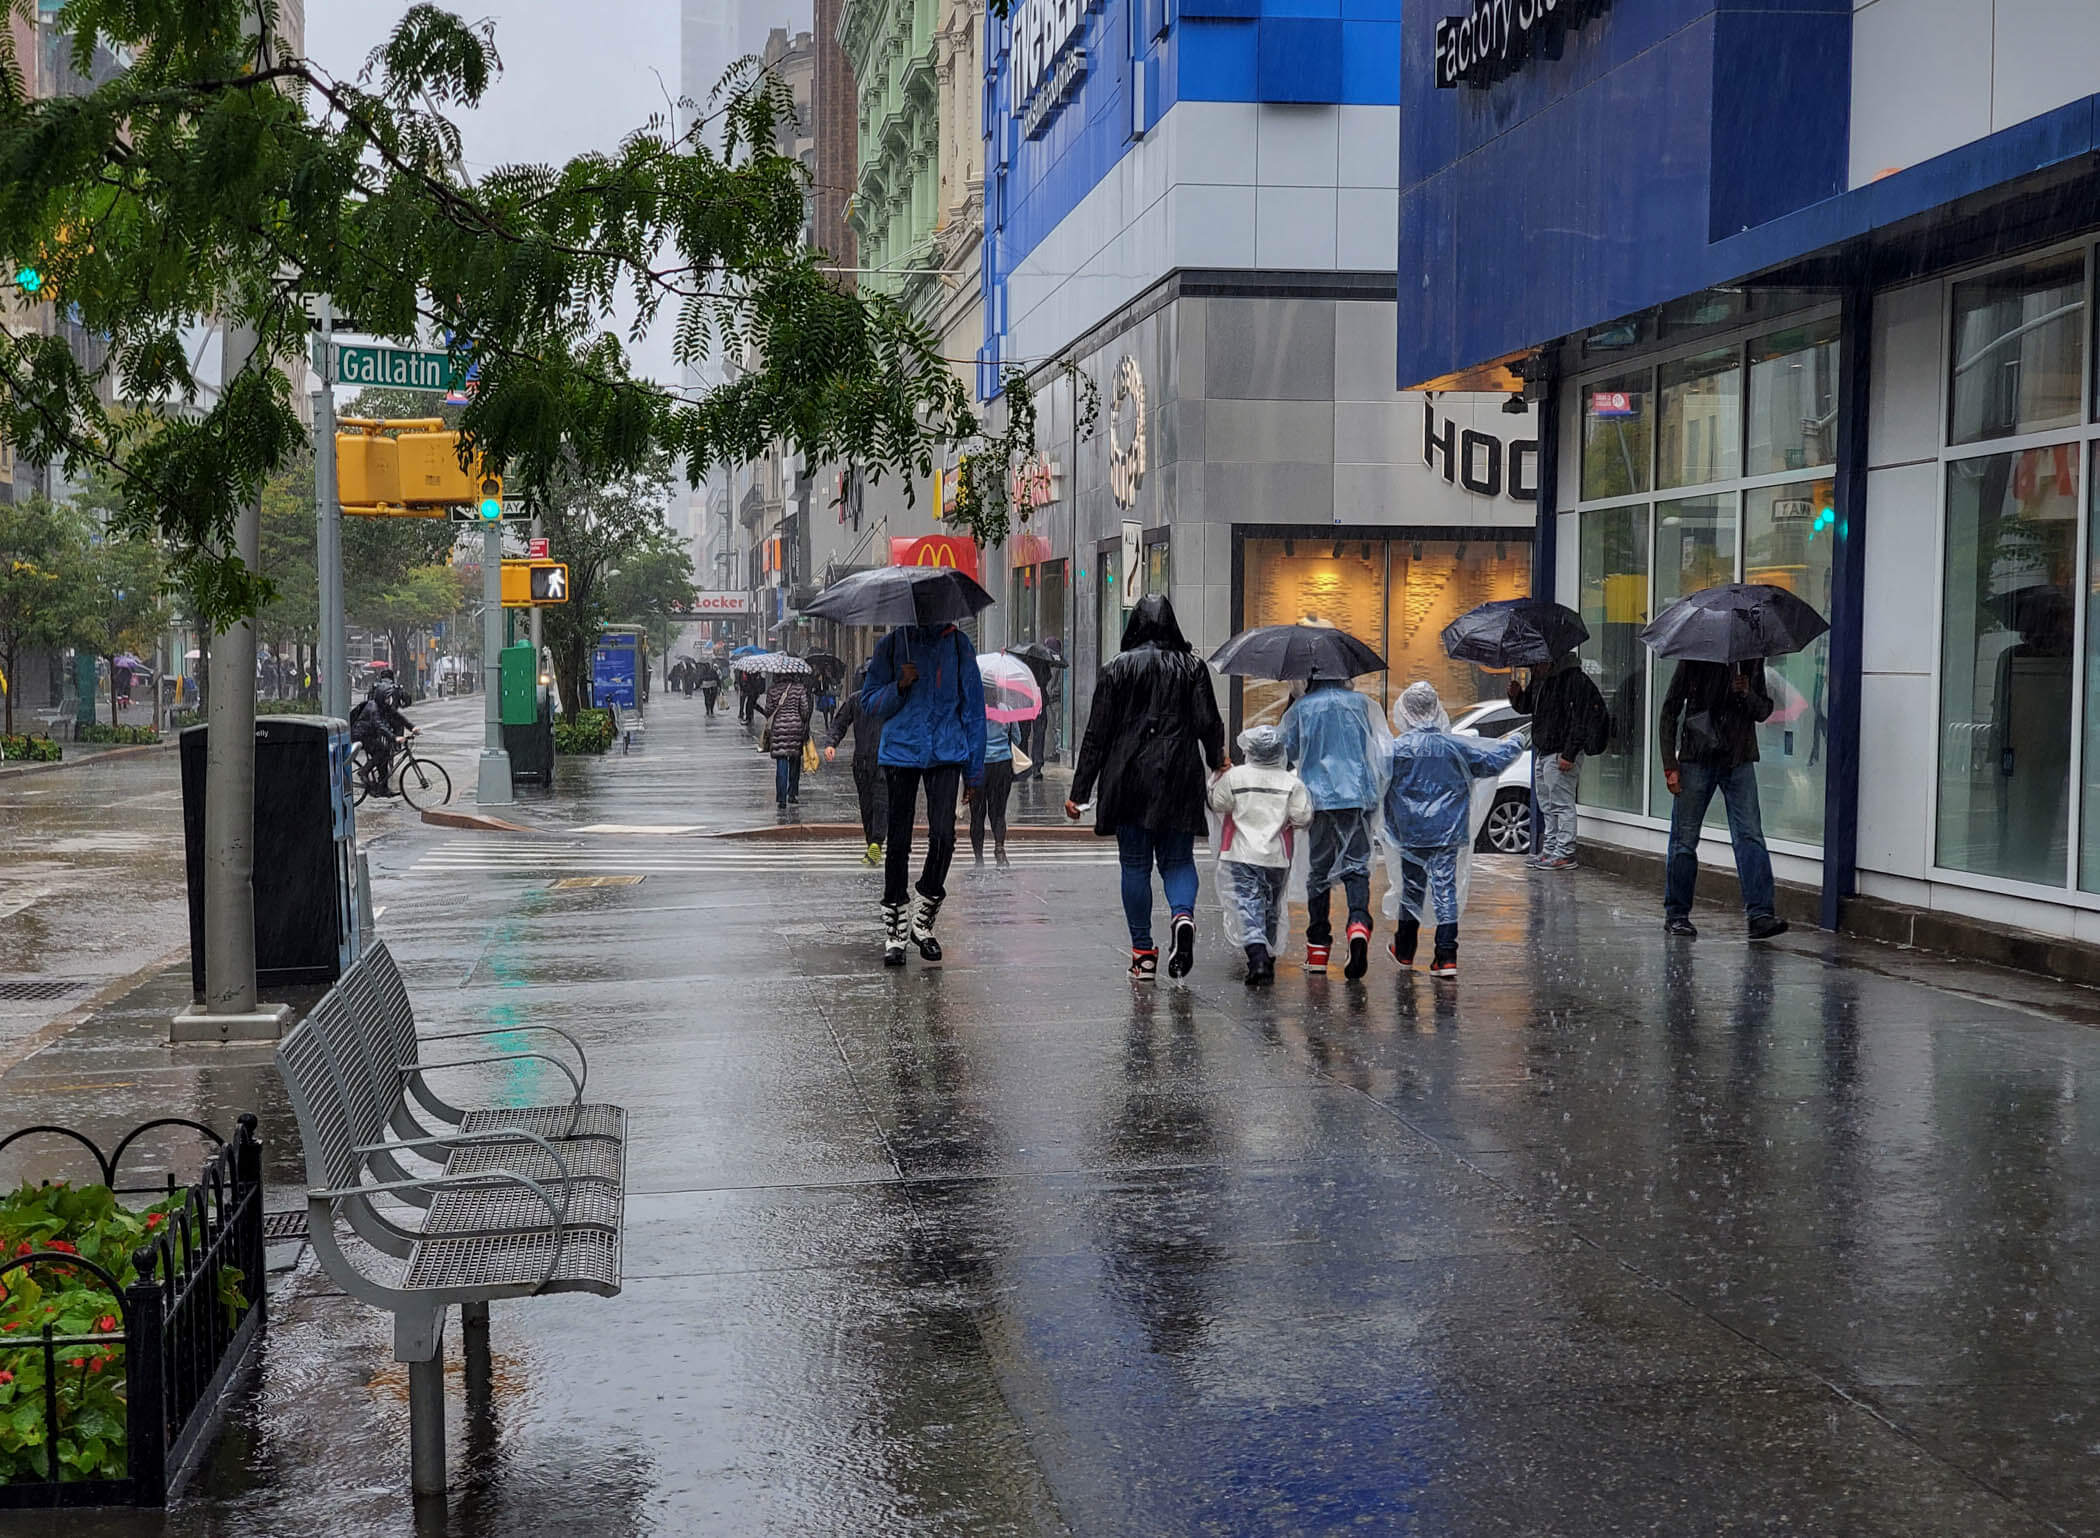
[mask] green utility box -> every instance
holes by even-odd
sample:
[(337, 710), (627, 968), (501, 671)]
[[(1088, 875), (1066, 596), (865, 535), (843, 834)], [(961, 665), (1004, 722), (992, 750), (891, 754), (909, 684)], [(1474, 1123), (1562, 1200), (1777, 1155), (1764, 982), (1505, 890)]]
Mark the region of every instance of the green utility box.
[(99, 719), (97, 710), (98, 660), (92, 653), (81, 651), (74, 655), (74, 679), (76, 698), (76, 724), (93, 726)]
[(538, 677), (535, 650), (528, 641), (503, 647), (500, 653), (500, 721), (505, 725), (520, 726), (534, 724), (538, 718)]

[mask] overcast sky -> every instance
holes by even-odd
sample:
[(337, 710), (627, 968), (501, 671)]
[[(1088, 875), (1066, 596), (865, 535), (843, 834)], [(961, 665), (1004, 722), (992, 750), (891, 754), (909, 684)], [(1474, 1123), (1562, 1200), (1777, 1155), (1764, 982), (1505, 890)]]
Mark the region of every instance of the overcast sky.
[[(461, 116), (466, 155), (471, 170), (518, 161), (557, 162), (589, 149), (609, 150), (654, 112), (668, 113), (679, 89), (679, 0), (465, 0), (453, 8), (469, 19), (493, 17), (504, 70), (479, 111)], [(307, 0), (307, 53), (314, 61), (338, 76), (355, 77), (369, 51), (384, 39), (411, 0)], [(635, 354), (641, 371), (669, 381), (676, 377), (669, 350), (669, 312)]]

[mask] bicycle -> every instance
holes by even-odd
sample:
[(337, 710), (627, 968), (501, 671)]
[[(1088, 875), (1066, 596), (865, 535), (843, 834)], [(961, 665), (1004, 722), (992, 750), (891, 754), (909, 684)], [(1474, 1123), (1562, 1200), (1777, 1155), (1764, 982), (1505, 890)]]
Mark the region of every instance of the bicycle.
[(397, 797), (415, 810), (448, 804), (452, 794), (450, 775), (440, 763), (416, 754), (412, 744), (414, 733), (408, 733), (402, 740), (385, 784), (380, 783), (370, 758), (362, 743), (353, 748), (351, 760), (355, 803), (362, 804), (368, 795), (391, 799)]

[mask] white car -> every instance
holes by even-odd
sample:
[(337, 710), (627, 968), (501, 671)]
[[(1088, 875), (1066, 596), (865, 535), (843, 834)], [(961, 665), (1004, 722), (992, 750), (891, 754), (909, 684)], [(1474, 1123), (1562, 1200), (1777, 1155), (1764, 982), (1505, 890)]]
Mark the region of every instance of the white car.
[(1532, 804), (1532, 757), (1529, 747), (1529, 716), (1502, 700), (1476, 702), (1452, 713), (1453, 732), (1493, 739), (1517, 734), (1524, 743), (1524, 750), (1497, 778), (1477, 781), (1471, 810), (1477, 853), (1528, 854), (1531, 848)]

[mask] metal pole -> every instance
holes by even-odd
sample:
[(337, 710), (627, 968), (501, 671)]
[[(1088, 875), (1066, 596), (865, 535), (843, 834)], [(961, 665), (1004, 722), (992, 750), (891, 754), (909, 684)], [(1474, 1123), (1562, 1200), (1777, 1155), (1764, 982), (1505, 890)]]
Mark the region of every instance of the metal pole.
[(321, 298), (321, 335), (314, 345), (314, 553), (321, 575), (321, 714), (341, 720), (350, 719), (349, 633), (343, 622), (343, 511), (335, 496), (335, 302), (324, 294)]
[(478, 766), (477, 801), (481, 806), (506, 805), (514, 801), (510, 761), (503, 744), (500, 707), (500, 666), (503, 641), (502, 574), (503, 545), (500, 522), (485, 524), (483, 560), (484, 638), (485, 747)]
[[(530, 642), (532, 646), (535, 689), (540, 675), (543, 639), (541, 608), (535, 604), (529, 611)], [(535, 512), (530, 524), (530, 536), (536, 539), (544, 536), (544, 526), (542, 517)]]
[(315, 349), (316, 386), (313, 396), (315, 483), (319, 585), (319, 629), (322, 714), (346, 720), (350, 712), (340, 506), (337, 498), (332, 384), (334, 367), (332, 298), (319, 297), (321, 330)]
[(446, 1488), (445, 1451), (444, 1366), (441, 1353), (429, 1359), (409, 1362), (412, 1491), (415, 1496), (443, 1495)]
[[(205, 1014), (250, 1015), (257, 1011), (253, 875), (255, 734), (255, 631), (251, 620), (243, 619), (214, 634), (209, 651), (208, 743), (205, 809), (204, 894)], [(259, 567), (260, 499), (249, 498), (236, 514), (232, 551), (250, 571)], [(230, 388), (255, 353), (254, 331), (229, 323), (223, 333), (222, 388)]]

